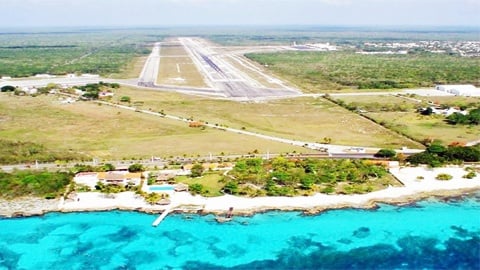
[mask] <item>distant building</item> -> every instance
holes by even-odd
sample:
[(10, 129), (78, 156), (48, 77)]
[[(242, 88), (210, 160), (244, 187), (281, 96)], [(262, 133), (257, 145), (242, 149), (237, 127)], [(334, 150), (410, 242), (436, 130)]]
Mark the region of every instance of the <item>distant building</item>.
[(474, 85), (438, 85), (434, 88), (437, 90), (452, 94), (458, 96), (480, 96), (480, 89), (475, 87)]
[(33, 87), (32, 88), (28, 87), (23, 87), (22, 90), (26, 94), (30, 95), (34, 95), (38, 93), (38, 89)]
[(114, 93), (110, 92), (106, 92), (104, 91), (99, 93), (99, 98), (103, 98), (112, 97), (114, 96)]
[(56, 77), (56, 76), (48, 74), (38, 74), (34, 76), (37, 78), (52, 78)]
[(109, 172), (85, 172), (79, 173), (74, 177), (74, 181), (79, 184), (82, 184), (88, 186), (93, 189), (97, 183), (97, 182), (101, 182), (105, 184), (127, 185), (128, 184), (139, 185), (141, 181), (141, 173), (131, 173), (124, 171), (113, 171)]
[(97, 74), (92, 74), (84, 73), (86, 74), (81, 74), (81, 77), (88, 78), (97, 78), (101, 77)]

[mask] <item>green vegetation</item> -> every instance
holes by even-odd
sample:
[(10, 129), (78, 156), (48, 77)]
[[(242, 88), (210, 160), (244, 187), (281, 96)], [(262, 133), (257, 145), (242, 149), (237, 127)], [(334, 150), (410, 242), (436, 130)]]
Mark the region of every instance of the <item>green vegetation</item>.
[(169, 202), (168, 197), (169, 199), (169, 195), (165, 193), (159, 193), (154, 192), (150, 193), (144, 194), (145, 201), (150, 204), (152, 205), (161, 203), (163, 201), (168, 204)]
[(222, 172), (218, 172), (214, 171), (215, 172), (206, 172), (200, 177), (192, 178), (188, 176), (179, 176), (175, 178), (175, 182), (189, 185), (189, 191), (194, 194), (199, 194), (206, 197), (212, 197), (219, 196), (223, 194), (221, 190), (223, 189), (224, 185), (222, 181), (223, 177)]
[[(407, 139), (383, 128), (355, 114), (337, 106), (321, 98), (306, 97), (291, 99), (274, 100), (256, 103), (242, 103), (224, 100), (218, 100), (200, 97), (186, 96), (178, 94), (143, 90), (122, 87), (115, 92), (119, 95), (131, 96), (133, 100), (145, 101), (143, 107), (155, 111), (178, 116), (188, 119), (192, 118), (196, 121), (206, 122), (260, 133), (292, 139), (315, 142), (324, 142), (323, 137), (333, 144), (368, 146), (383, 148), (398, 148), (405, 146), (412, 148), (419, 148), (423, 145)], [(268, 150), (273, 153), (272, 148), (267, 148), (264, 143), (255, 145), (243, 145), (243, 149), (257, 149), (260, 153), (264, 153)], [(305, 153), (307, 149), (290, 149)], [(238, 141), (234, 145), (240, 146)]]
[(143, 172), (145, 169), (142, 164), (134, 163), (136, 164), (133, 164), (128, 167), (128, 171), (133, 173), (134, 172)]
[(11, 34), (5, 34), (0, 37), (0, 76), (23, 77), (46, 73), (59, 75), (70, 73), (93, 73), (107, 76), (111, 74), (122, 73), (127, 66), (137, 57), (149, 54), (150, 46), (141, 46), (150, 39), (133, 32), (105, 31), (98, 31), (83, 32), (55, 33), (38, 33), (25, 35)]
[(31, 171), (16, 171), (12, 173), (8, 173), (0, 172), (0, 198), (10, 199), (23, 196), (30, 196), (43, 197), (48, 199), (52, 199), (63, 195), (67, 187), (72, 181), (72, 175), (68, 173), (62, 172)]
[(230, 171), (225, 179), (225, 185), (224, 190), (226, 193), (252, 196), (285, 196), (308, 195), (314, 192), (351, 194), (354, 193), (365, 193), (384, 188), (395, 183), (389, 176), (387, 171), (384, 167), (360, 160), (315, 160), (311, 159), (303, 160), (289, 160), (281, 156), (270, 161), (266, 161), (259, 159), (246, 159), (238, 161), (232, 171)]
[(247, 57), (261, 64), (266, 66), (278, 75), (285, 78), (302, 89), (311, 92), (315, 92), (327, 90), (357, 89), (385, 89), (398, 88), (429, 87), (438, 84), (459, 83), (480, 84), (478, 77), (480, 70), (480, 58), (468, 58), (456, 56), (427, 53), (402, 55), (361, 55), (346, 51), (344, 52), (294, 52), (259, 54), (246, 54)]
[(117, 83), (112, 83), (98, 82), (100, 83), (87, 84), (83, 86), (78, 86), (74, 87), (77, 88), (85, 92), (82, 96), (89, 99), (98, 99), (99, 97), (99, 93), (103, 91), (110, 91), (113, 89), (117, 89), (121, 86)]
[(436, 177), (437, 180), (447, 181), (452, 179), (454, 177), (448, 174), (442, 173), (440, 175), (439, 173)]
[[(47, 149), (55, 150), (55, 155), (62, 155), (74, 153), (82, 153), (75, 155), (89, 160), (94, 157), (100, 160), (143, 158), (149, 158), (153, 156), (165, 157), (174, 156), (205, 156), (209, 153), (216, 154), (223, 152), (227, 154), (245, 154), (252, 149), (257, 149), (264, 154), (268, 149), (272, 153), (281, 153), (306, 151), (304, 148), (266, 140), (208, 128), (203, 130), (190, 128), (186, 123), (169, 119), (97, 104), (92, 102), (76, 102), (72, 104), (62, 104), (58, 97), (53, 95), (39, 95), (35, 97), (25, 96), (15, 96), (9, 93), (0, 93), (0, 138), (11, 141), (27, 141), (42, 145)], [(144, 91), (136, 89), (128, 94), (132, 99), (142, 101), (144, 97), (156, 99), (157, 105), (152, 105), (146, 101), (142, 108), (160, 111), (162, 106), (157, 103), (164, 102), (179, 112), (183, 112), (180, 116), (187, 115), (189, 110), (199, 108), (206, 112), (213, 109), (206, 107), (214, 103), (244, 107), (243, 103), (215, 101), (168, 93), (160, 93), (151, 96), (151, 91)], [(115, 90), (118, 97), (123, 96), (123, 87)], [(202, 100), (195, 104), (190, 104), (190, 98)], [(177, 98), (172, 104), (167, 97), (173, 95)], [(217, 115), (222, 115), (220, 110)]]
[(392, 158), (396, 156), (397, 155), (395, 150), (391, 149), (381, 149), (373, 156), (381, 158)]
[(204, 170), (203, 166), (201, 165), (203, 164), (196, 163), (198, 164), (194, 164), (191, 169), (191, 175), (189, 176), (193, 177), (197, 177), (201, 176)]
[(76, 174), (82, 172), (104, 172), (113, 171), (115, 170), (115, 166), (109, 163), (107, 163), (102, 165), (96, 166), (94, 166), (82, 164), (75, 164), (70, 170), (71, 173)]
[(131, 100), (132, 99), (128, 96), (123, 96), (120, 98), (120, 102), (128, 102), (128, 104)]
[(77, 153), (69, 151), (54, 151), (47, 149), (41, 144), (34, 143), (30, 142), (12, 141), (3, 139), (0, 139), (0, 164), (13, 164), (26, 163), (45, 162), (64, 161), (81, 160), (86, 158), (84, 155)]
[(139, 186), (130, 185), (130, 184), (125, 185), (109, 184), (103, 184), (105, 183), (99, 181), (95, 186), (96, 190), (102, 193), (111, 194), (119, 193), (127, 191), (137, 191), (140, 189)]
[(2, 92), (11, 92), (15, 91), (16, 88), (15, 87), (10, 85), (7, 85), (0, 88), (1, 93)]
[[(326, 98), (339, 105), (356, 112), (369, 119), (389, 129), (423, 144), (425, 139), (429, 138), (443, 141), (446, 145), (452, 142), (462, 142), (464, 143), (478, 139), (480, 135), (480, 130), (474, 125), (452, 125), (447, 122), (444, 116), (435, 114), (425, 115), (418, 113), (418, 109), (427, 107), (429, 103), (444, 108), (457, 107), (466, 109), (473, 108), (477, 108), (480, 104), (478, 98), (472, 97), (436, 97), (402, 96), (345, 96), (332, 98), (335, 95), (327, 95)], [(419, 102), (410, 99), (411, 97)]]
[(450, 124), (457, 125), (455, 124), (464, 125), (480, 125), (480, 106), (479, 108), (469, 111), (469, 113), (465, 115), (464, 115), (460, 113), (456, 112), (452, 114), (446, 118), (447, 122)]
[(426, 164), (432, 167), (438, 167), (442, 166), (447, 163), (477, 162), (480, 161), (480, 146), (471, 146), (467, 147), (461, 146), (453, 146), (445, 147), (437, 143), (428, 146), (426, 151), (409, 156), (406, 160), (412, 164), (416, 165), (421, 164)]
[(463, 178), (469, 179), (472, 179), (476, 177), (477, 175), (477, 173), (473, 171), (468, 172), (465, 176), (464, 174)]

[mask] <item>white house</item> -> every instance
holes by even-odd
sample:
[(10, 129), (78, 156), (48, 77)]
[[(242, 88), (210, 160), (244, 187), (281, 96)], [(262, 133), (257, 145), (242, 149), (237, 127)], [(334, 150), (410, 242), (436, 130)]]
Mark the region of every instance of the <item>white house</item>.
[(33, 87), (32, 88), (28, 87), (22, 87), (22, 91), (29, 95), (33, 95), (38, 93), (38, 89), (37, 89)]
[(78, 184), (82, 184), (87, 186), (93, 189), (97, 183), (97, 182), (101, 182), (105, 184), (115, 184), (126, 185), (128, 184), (139, 185), (141, 181), (141, 173), (131, 173), (127, 171), (111, 171), (109, 172), (83, 172), (79, 173), (74, 177), (74, 181)]
[(74, 180), (77, 184), (81, 184), (89, 187), (93, 189), (98, 181), (98, 173), (94, 172), (80, 172), (82, 173), (77, 173), (74, 178)]
[(475, 87), (474, 85), (438, 85), (434, 88), (437, 90), (452, 94), (458, 96), (480, 96), (480, 89)]

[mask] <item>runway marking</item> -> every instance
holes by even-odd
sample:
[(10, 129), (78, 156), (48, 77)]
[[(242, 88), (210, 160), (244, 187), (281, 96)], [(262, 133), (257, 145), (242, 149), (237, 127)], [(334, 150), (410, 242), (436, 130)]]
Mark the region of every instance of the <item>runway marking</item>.
[(180, 73), (181, 73), (180, 69), (180, 66), (177, 62), (176, 66), (177, 68), (177, 72)]

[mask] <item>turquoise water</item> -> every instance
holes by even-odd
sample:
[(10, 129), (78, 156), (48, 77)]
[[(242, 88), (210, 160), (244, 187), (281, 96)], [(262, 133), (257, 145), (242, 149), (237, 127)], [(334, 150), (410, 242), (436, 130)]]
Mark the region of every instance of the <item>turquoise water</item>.
[(156, 228), (150, 226), (157, 215), (121, 211), (65, 214), (54, 213), (39, 217), (8, 219), (0, 219), (0, 269), (225, 269), (229, 268), (238, 269), (480, 269), (480, 193), (447, 201), (431, 199), (404, 206), (381, 205), (376, 210), (361, 210), (349, 209), (328, 211), (316, 216), (305, 216), (298, 212), (270, 212), (249, 217), (235, 217), (231, 223), (218, 224), (213, 216), (185, 215), (170, 215)]
[(174, 186), (166, 185), (162, 186), (151, 186), (149, 187), (149, 191), (172, 191), (174, 190)]

